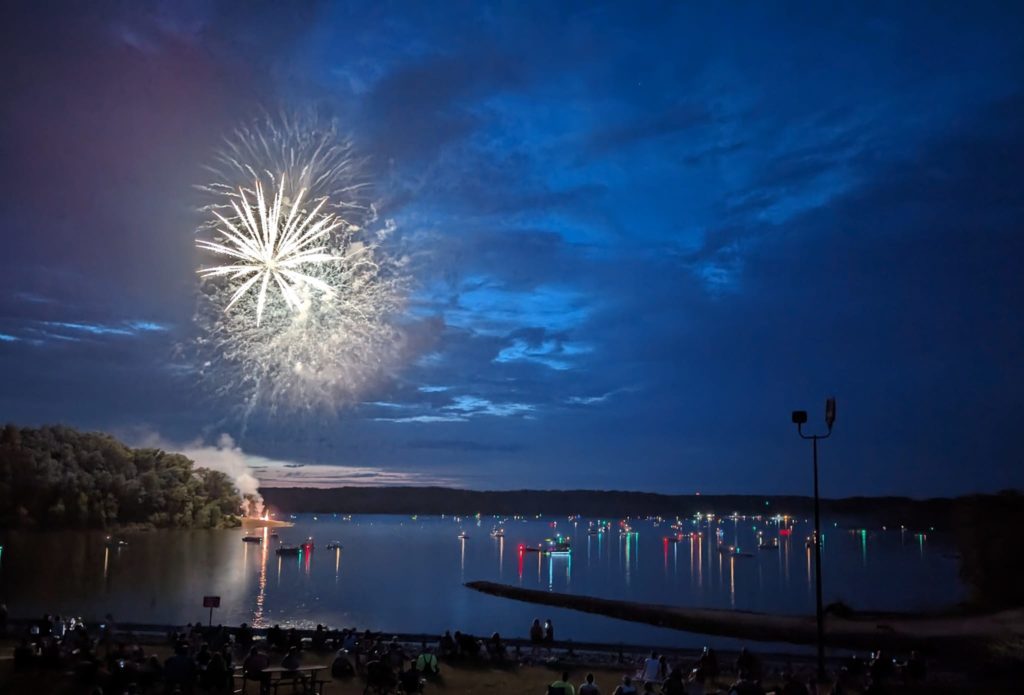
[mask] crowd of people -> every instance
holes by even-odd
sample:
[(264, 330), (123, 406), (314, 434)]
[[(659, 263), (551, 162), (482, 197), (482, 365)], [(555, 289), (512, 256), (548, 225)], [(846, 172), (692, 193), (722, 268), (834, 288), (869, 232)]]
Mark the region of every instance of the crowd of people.
[[(696, 658), (679, 660), (674, 663), (664, 654), (653, 651), (641, 662), (635, 674), (622, 676), (620, 681), (611, 689), (611, 695), (704, 695), (708, 692), (723, 692), (729, 695), (810, 695), (819, 691), (815, 678), (801, 679), (789, 665), (772, 678), (778, 683), (769, 692), (763, 685), (764, 674), (761, 660), (745, 647), (738, 653), (724, 688), (721, 679), (723, 675), (715, 649), (705, 647)], [(926, 674), (925, 662), (917, 652), (911, 652), (905, 660), (896, 660), (878, 650), (867, 660), (850, 656), (838, 669), (835, 679), (823, 685), (834, 695), (855, 691), (866, 695), (889, 692), (893, 684), (916, 686), (924, 681)], [(593, 673), (587, 673), (582, 682), (574, 687), (570, 672), (563, 672), (561, 677), (548, 686), (547, 695), (602, 695), (603, 691), (596, 681)]]
[[(305, 687), (318, 682), (303, 667), (307, 652), (317, 653), (320, 662), (332, 653), (329, 669), (332, 678), (362, 677), (372, 692), (420, 693), (427, 682), (441, 680), (441, 664), (486, 664), (490, 667), (514, 666), (525, 660), (517, 639), (511, 648), (498, 632), (484, 639), (457, 630), (444, 632), (433, 646), (424, 641), (415, 648), (393, 636), (353, 629), (330, 629), (320, 624), (311, 632), (273, 625), (260, 637), (247, 623), (235, 628), (190, 624), (169, 634), (171, 654), (165, 660), (148, 650), (131, 632), (121, 632), (110, 614), (100, 625), (89, 627), (81, 619), (46, 615), (25, 628), (14, 649), (14, 668), (23, 673), (49, 669), (72, 674), (77, 681), (99, 693), (119, 695), (152, 692), (231, 692), (237, 676), (255, 683), (259, 692), (268, 692), (272, 671), (294, 678)], [(716, 651), (706, 647), (696, 657), (682, 659), (653, 651), (638, 664), (636, 670), (612, 685), (598, 683), (593, 673), (588, 673), (575, 685), (568, 671), (548, 686), (548, 695), (645, 695), (696, 695), (723, 690), (731, 695), (760, 695), (764, 693), (762, 661), (744, 647), (729, 668), (721, 669)], [(868, 659), (848, 658), (828, 685), (833, 694), (854, 690), (867, 693), (883, 692), (892, 683), (916, 684), (925, 680), (925, 663), (914, 651), (902, 662), (878, 651)], [(813, 678), (801, 679), (790, 667), (770, 673), (777, 695), (806, 695), (815, 690)], [(537, 618), (529, 628), (530, 657), (545, 656), (553, 661), (554, 627), (550, 619), (543, 623)]]

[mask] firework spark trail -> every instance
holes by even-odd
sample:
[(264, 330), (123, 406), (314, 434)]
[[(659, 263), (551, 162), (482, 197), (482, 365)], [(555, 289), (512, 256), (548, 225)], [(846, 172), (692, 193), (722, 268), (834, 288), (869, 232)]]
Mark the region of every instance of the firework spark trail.
[(293, 121), (239, 130), (217, 159), (221, 165), (212, 184), (200, 186), (210, 201), (202, 208), (212, 218), (200, 228), (197, 246), (220, 264), (200, 269), (202, 284), (196, 320), (201, 330), (196, 346), (203, 373), (225, 395), (245, 402), (246, 418), (259, 405), (271, 409), (336, 409), (356, 400), (364, 391), (397, 365), (404, 348), (403, 334), (393, 321), (403, 308), (407, 282), (403, 260), (387, 252), (393, 224), (375, 225), (377, 211), (366, 201), (366, 190), (349, 142), (339, 137), (335, 128)]
[(276, 196), (268, 208), (261, 183), (255, 182), (256, 205), (254, 211), (243, 190), (239, 190), (241, 205), (231, 200), (238, 226), (215, 210), (214, 214), (223, 226), (217, 229), (223, 241), (198, 240), (198, 248), (232, 259), (233, 263), (200, 269), (199, 274), (206, 278), (229, 275), (232, 280), (247, 278), (237, 289), (225, 309), (229, 310), (248, 290), (259, 285), (256, 318), (257, 327), (261, 321), (270, 280), (274, 281), (287, 305), (295, 309), (301, 309), (300, 292), (308, 286), (329, 295), (334, 293), (332, 287), (321, 280), (299, 270), (306, 266), (328, 263), (338, 260), (328, 253), (325, 245), (314, 246), (343, 224), (332, 215), (318, 216), (323, 200), (308, 213), (299, 214), (304, 190), (299, 191), (286, 218), (283, 214), (283, 196), (288, 182), (282, 177)]
[(282, 114), (278, 119), (266, 115), (252, 125), (238, 128), (215, 156), (214, 163), (206, 168), (213, 176), (213, 181), (198, 188), (212, 195), (213, 199), (203, 210), (230, 211), (230, 202), (239, 197), (238, 183), (262, 180), (274, 186), (281, 177), (290, 181), (296, 190), (305, 190), (312, 201), (327, 200), (330, 210), (346, 217), (375, 217), (375, 212), (366, 199), (371, 186), (361, 172), (366, 159), (357, 156), (351, 139), (341, 134), (335, 124), (321, 125), (308, 111), (297, 115)]

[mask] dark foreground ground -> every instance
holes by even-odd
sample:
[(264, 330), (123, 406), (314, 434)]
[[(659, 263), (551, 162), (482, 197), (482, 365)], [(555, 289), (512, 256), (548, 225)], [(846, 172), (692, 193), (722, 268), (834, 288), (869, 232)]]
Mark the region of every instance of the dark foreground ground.
[[(529, 694), (545, 695), (549, 683), (558, 679), (563, 669), (570, 672), (570, 681), (577, 685), (591, 672), (603, 695), (610, 695), (624, 675), (634, 675), (646, 654), (633, 650), (570, 649), (567, 644), (535, 652), (529, 647), (522, 647), (518, 655), (510, 644), (508, 662), (499, 665), (487, 658), (442, 660), (442, 679), (425, 685), (425, 692), (442, 694), (485, 693), (496, 695)], [(984, 665), (961, 663), (948, 659), (927, 659), (927, 676), (923, 682), (909, 683), (898, 668), (887, 669), (889, 673), (873, 690), (866, 687), (867, 674), (845, 673), (850, 663), (846, 658), (829, 660), (830, 683), (819, 693), (1020, 693), (1024, 691), (1010, 670), (995, 671)], [(166, 689), (161, 683), (132, 691), (111, 682), (104, 666), (91, 684), (75, 676), (72, 658), (63, 658), (60, 664), (47, 666), (37, 662), (16, 671), (12, 654), (19, 641), (8, 637), (0, 640), (0, 693), (62, 695), (81, 694), (165, 693)], [(784, 690), (784, 674), (791, 674), (804, 685), (813, 682), (814, 666), (805, 656), (758, 655), (763, 692), (800, 692)], [(154, 632), (129, 635), (126, 630), (115, 638), (131, 650), (137, 647), (145, 660), (155, 656), (161, 664), (173, 651), (168, 637)], [(720, 674), (706, 684), (706, 693), (728, 693), (737, 676), (733, 667), (736, 653), (719, 653)], [(331, 679), (328, 670), (320, 675), (329, 679), (322, 692), (329, 695), (365, 692), (366, 682), (362, 672), (346, 679)], [(303, 664), (329, 666), (335, 655), (333, 649), (314, 650), (307, 641), (302, 656)], [(668, 653), (669, 664), (688, 672), (699, 655), (696, 651)], [(416, 655), (422, 646), (410, 641), (403, 644), (407, 654)], [(101, 663), (107, 663), (106, 648), (101, 644), (95, 649)], [(271, 662), (277, 664), (284, 654), (277, 650), (268, 650)], [(194, 693), (232, 692), (227, 689), (216, 691), (196, 687)], [(233, 649), (236, 664), (244, 657), (241, 649)], [(242, 683), (236, 680), (233, 690), (238, 693)], [(842, 679), (842, 687), (836, 690), (835, 679)], [(192, 652), (200, 642), (192, 640)], [(292, 692), (283, 686), (281, 693)], [(691, 686), (688, 692), (700, 692)], [(251, 684), (247, 691), (256, 693)]]

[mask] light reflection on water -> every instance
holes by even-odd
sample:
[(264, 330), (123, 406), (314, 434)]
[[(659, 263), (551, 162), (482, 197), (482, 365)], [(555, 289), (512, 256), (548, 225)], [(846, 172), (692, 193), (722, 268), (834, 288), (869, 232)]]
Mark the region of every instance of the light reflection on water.
[[(458, 539), (461, 523), (450, 518), (363, 517), (348, 521), (326, 516), (298, 518), (295, 528), (280, 529), (281, 542), (294, 545), (311, 535), (318, 544), (340, 538), (346, 549), (305, 551), (293, 560), (273, 553), (278, 542), (264, 528), (258, 548), (241, 542), (242, 531), (163, 531), (128, 535), (129, 545), (119, 550), (106, 546), (100, 533), (6, 533), (1, 539), (5, 548), (0, 565), (0, 587), (14, 616), (53, 612), (100, 616), (109, 611), (123, 621), (186, 622), (200, 618), (202, 595), (221, 595), (222, 603), (213, 620), (226, 623), (351, 625), (395, 631), (439, 631), (450, 628), (485, 634), (523, 635), (539, 608), (468, 591), (461, 584), (476, 579), (503, 581), (506, 554), (516, 563), (516, 581), (522, 587), (664, 604), (808, 614), (813, 612), (813, 552), (805, 546), (802, 556), (792, 551), (810, 535), (808, 523), (786, 524), (792, 535), (781, 535), (773, 524), (682, 520), (680, 532), (635, 519), (629, 522), (636, 534), (612, 530), (589, 535), (587, 519), (562, 525), (575, 550), (570, 557), (521, 552), (521, 544), (536, 545), (555, 533), (549, 520), (505, 520), (505, 537), (490, 537), (487, 532), (498, 520), (477, 520), (471, 537)], [(956, 564), (943, 556), (951, 547), (940, 534), (858, 529), (847, 531), (829, 526), (828, 543), (823, 545), (825, 601), (840, 599), (856, 607), (878, 609), (938, 608), (962, 599)], [(677, 644), (686, 635), (547, 607), (541, 616), (554, 618), (566, 638)], [(735, 557), (717, 551), (718, 531), (735, 546), (752, 550), (752, 557)], [(777, 549), (758, 550), (757, 532), (780, 539)], [(639, 554), (640, 544), (662, 543), (662, 553)], [(535, 555), (536, 573), (525, 571), (526, 555)], [(277, 564), (275, 582), (269, 582), (270, 562)]]

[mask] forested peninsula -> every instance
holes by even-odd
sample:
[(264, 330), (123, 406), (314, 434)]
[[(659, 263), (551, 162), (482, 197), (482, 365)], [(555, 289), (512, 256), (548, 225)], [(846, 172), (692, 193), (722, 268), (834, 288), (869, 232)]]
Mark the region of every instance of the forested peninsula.
[(80, 431), (64, 426), (21, 428), (8, 424), (0, 432), (0, 527), (75, 528), (101, 529), (134, 524), (175, 528), (218, 528), (238, 525), (242, 501), (232, 479), (221, 472), (198, 467), (183, 455), (150, 448), (131, 449), (108, 434)]

